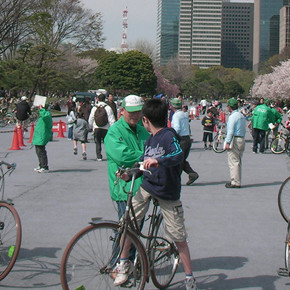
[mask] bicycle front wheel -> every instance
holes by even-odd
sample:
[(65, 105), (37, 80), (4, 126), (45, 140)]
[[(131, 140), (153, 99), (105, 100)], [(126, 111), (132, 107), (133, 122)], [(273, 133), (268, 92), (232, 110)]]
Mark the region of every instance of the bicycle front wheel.
[(22, 232), (20, 219), (18, 213), (12, 205), (0, 201), (0, 280), (4, 279), (11, 270), (14, 265), (18, 255), (20, 249)]
[(287, 141), (286, 139), (281, 137), (278, 137), (276, 138), (272, 141), (270, 146), (272, 153), (277, 154), (281, 154), (285, 152), (286, 150)]
[(290, 177), (288, 177), (282, 184), (280, 187), (278, 195), (278, 202), (279, 210), (282, 216), (285, 220), (287, 222), (289, 222), (290, 218)]
[(289, 276), (290, 272), (290, 223), (288, 223), (287, 233), (286, 237), (285, 246), (285, 268), (286, 268)]
[(217, 135), (214, 137), (213, 144), (213, 150), (217, 153), (221, 153), (225, 151), (224, 147), (225, 135), (223, 134), (219, 135)]
[(163, 222), (163, 217), (161, 213), (157, 220), (157, 221), (154, 233), (156, 237), (152, 239), (149, 246), (150, 268), (152, 281), (157, 288), (162, 289), (168, 287), (172, 280), (176, 272), (179, 262), (179, 254), (174, 242), (169, 242), (165, 237), (165, 226)]
[(136, 249), (132, 264), (134, 266), (127, 282), (119, 287), (114, 285), (114, 272), (113, 268), (115, 260), (119, 253), (120, 247), (116, 244), (118, 240), (118, 224), (107, 222), (103, 222), (88, 226), (75, 235), (66, 248), (62, 257), (60, 273), (61, 275), (61, 281), (63, 289), (113, 289), (127, 287), (134, 289), (144, 289), (148, 276), (148, 265), (146, 253), (143, 246), (137, 237), (128, 231), (126, 236), (131, 242)]

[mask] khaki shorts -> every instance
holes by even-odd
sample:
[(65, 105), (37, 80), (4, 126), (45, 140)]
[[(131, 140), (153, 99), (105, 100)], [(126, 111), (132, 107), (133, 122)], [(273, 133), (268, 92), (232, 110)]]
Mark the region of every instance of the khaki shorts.
[[(169, 200), (165, 200), (155, 197), (159, 204), (164, 220), (166, 236), (169, 240), (176, 242), (182, 242), (186, 240), (187, 236), (184, 223), (184, 214), (182, 204), (180, 200), (173, 201)], [(144, 217), (149, 207), (151, 195), (141, 187), (140, 187), (132, 201), (133, 206), (136, 216), (137, 221), (139, 225)]]

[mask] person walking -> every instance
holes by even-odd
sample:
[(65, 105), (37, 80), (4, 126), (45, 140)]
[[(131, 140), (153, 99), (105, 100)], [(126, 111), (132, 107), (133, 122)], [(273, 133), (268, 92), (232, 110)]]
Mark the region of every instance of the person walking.
[[(208, 109), (207, 111), (207, 115), (203, 117), (201, 123), (204, 127), (203, 128), (203, 136), (204, 148), (205, 150), (209, 149), (210, 150), (212, 149), (213, 133), (215, 122), (211, 109)], [(209, 140), (209, 147), (207, 147), (207, 140)]]
[(45, 146), (51, 140), (52, 134), (52, 129), (53, 123), (51, 113), (47, 110), (41, 105), (39, 107), (39, 118), (37, 122), (35, 127), (33, 136), (32, 143), (35, 147), (36, 152), (39, 162), (39, 166), (33, 170), (39, 173), (44, 173), (49, 171), (47, 154)]
[(111, 108), (114, 114), (115, 120), (116, 121), (118, 120), (118, 116), (117, 107), (116, 103), (114, 101), (114, 97), (112, 93), (109, 93), (108, 96), (108, 101), (106, 102)]
[(29, 117), (31, 114), (31, 108), (27, 101), (27, 97), (26, 96), (22, 96), (20, 102), (16, 104), (16, 113), (17, 125), (21, 125), (24, 132), (27, 132), (28, 122)]
[(68, 104), (68, 110), (66, 118), (67, 118), (68, 136), (68, 140), (73, 140), (73, 131), (74, 125), (77, 119), (76, 114), (76, 106), (75, 102), (72, 102)]
[(181, 109), (182, 104), (181, 100), (177, 98), (173, 98), (171, 102), (171, 105), (173, 109), (174, 113), (172, 118), (171, 127), (174, 128), (177, 133), (181, 138), (180, 145), (184, 153), (183, 158), (181, 165), (181, 170), (180, 174), (183, 171), (188, 174), (189, 179), (188, 180), (186, 184), (186, 185), (190, 185), (195, 182), (198, 178), (199, 177), (198, 173), (193, 170), (190, 165), (187, 159), (189, 155), (191, 147), (190, 129), (189, 122), (189, 118), (188, 114), (183, 112)]
[(96, 151), (97, 161), (102, 161), (103, 159), (101, 152), (102, 149), (101, 144), (105, 137), (110, 126), (112, 126), (115, 122), (115, 117), (112, 110), (110, 106), (108, 106), (105, 102), (105, 94), (101, 94), (97, 97), (97, 101), (96, 106), (92, 108), (89, 118), (89, 125), (92, 130), (93, 130), (94, 134), (94, 139), (96, 146)]
[[(143, 126), (138, 123), (142, 114), (141, 112), (143, 105), (141, 97), (134, 95), (127, 95), (122, 102), (121, 115), (120, 119), (109, 128), (104, 141), (108, 164), (108, 176), (111, 199), (117, 203), (118, 213), (119, 220), (122, 217), (125, 210), (127, 198), (127, 192), (130, 188), (131, 183), (119, 180), (117, 184), (115, 183), (116, 179), (115, 172), (121, 167), (132, 167), (140, 158), (144, 152), (144, 145), (149, 136), (149, 134)], [(143, 179), (141, 178), (135, 181), (133, 193), (135, 194)]]
[[(152, 134), (146, 142), (144, 154), (140, 159), (143, 163), (144, 168), (150, 170), (153, 174), (144, 173), (144, 179), (137, 193), (133, 198), (132, 203), (137, 221), (140, 226), (146, 214), (152, 196), (157, 200), (164, 218), (165, 229), (167, 236), (170, 240), (174, 241), (178, 249), (185, 273), (185, 289), (197, 289), (196, 282), (192, 270), (190, 252), (187, 241), (187, 235), (184, 222), (184, 214), (180, 198), (181, 186), (180, 165), (183, 159), (183, 153), (179, 143), (180, 137), (173, 128), (167, 128), (168, 109), (166, 104), (159, 99), (151, 99), (145, 103), (142, 111), (143, 115), (142, 119), (145, 129)], [(124, 248), (121, 253), (120, 261), (115, 268), (116, 276), (114, 283), (116, 286), (124, 284), (128, 279), (130, 273), (129, 271), (131, 262), (129, 258), (130, 240), (125, 240)]]
[(230, 172), (231, 181), (225, 184), (226, 188), (241, 188), (241, 176), (242, 156), (245, 149), (245, 145), (246, 123), (245, 118), (242, 113), (238, 112), (238, 101), (233, 98), (228, 101), (227, 105), (230, 115), (228, 119), (227, 128), (227, 134), (225, 140), (225, 149), (227, 150), (228, 158), (228, 164)]
[(82, 148), (82, 156), (83, 160), (86, 160), (87, 158), (86, 149), (87, 137), (89, 129), (89, 127), (88, 123), (85, 119), (83, 114), (82, 113), (78, 113), (77, 115), (77, 119), (73, 129), (73, 140), (74, 146), (73, 151), (74, 155), (77, 155), (78, 149), (77, 150), (77, 145), (78, 141), (80, 141)]

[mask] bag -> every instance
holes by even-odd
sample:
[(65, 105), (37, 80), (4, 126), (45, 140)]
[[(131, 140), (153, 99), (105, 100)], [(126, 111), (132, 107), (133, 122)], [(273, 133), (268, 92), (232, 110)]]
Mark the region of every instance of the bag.
[(97, 106), (94, 115), (94, 120), (96, 124), (98, 127), (102, 127), (108, 124), (108, 118), (106, 108), (105, 110), (106, 105), (102, 106)]

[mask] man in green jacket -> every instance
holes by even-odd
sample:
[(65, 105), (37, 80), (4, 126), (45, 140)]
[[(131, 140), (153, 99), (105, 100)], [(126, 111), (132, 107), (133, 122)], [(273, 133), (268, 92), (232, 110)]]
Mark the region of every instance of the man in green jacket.
[(48, 172), (49, 168), (48, 167), (48, 162), (47, 153), (45, 147), (47, 143), (51, 140), (52, 130), (53, 123), (51, 113), (44, 108), (40, 105), (39, 108), (39, 118), (35, 127), (34, 133), (33, 136), (32, 144), (35, 145), (36, 153), (38, 157), (39, 161), (39, 167), (38, 167), (33, 170), (40, 173), (47, 172)]
[(272, 138), (272, 140), (275, 139), (275, 138), (278, 133), (279, 126), (281, 123), (283, 118), (282, 114), (279, 113), (277, 109), (277, 104), (275, 102), (271, 103), (271, 106), (270, 106), (273, 117)]
[(269, 125), (273, 120), (273, 113), (272, 113), (270, 108), (264, 103), (257, 106), (254, 111), (251, 119), (253, 130), (253, 139), (254, 137), (253, 146), (253, 153), (257, 153), (258, 145), (259, 144), (260, 144), (260, 148), (259, 149), (260, 153), (264, 153), (265, 149), (265, 139), (266, 133), (269, 129)]
[[(125, 210), (127, 198), (127, 194), (124, 190), (128, 191), (132, 182), (126, 182), (120, 178), (116, 184), (116, 172), (121, 166), (128, 167), (132, 167), (137, 162), (143, 154), (145, 141), (148, 139), (149, 135), (145, 128), (138, 123), (141, 117), (141, 112), (143, 104), (141, 97), (134, 95), (129, 95), (122, 101), (121, 118), (109, 128), (104, 141), (108, 164), (108, 172), (110, 192), (111, 198), (117, 203), (119, 220), (121, 218)], [(142, 182), (142, 178), (138, 178), (135, 182), (134, 187), (134, 192), (135, 194)]]

